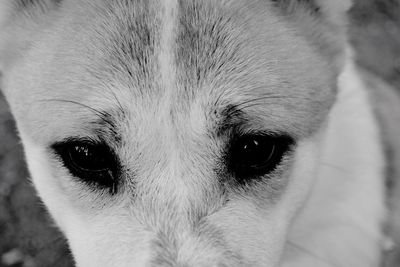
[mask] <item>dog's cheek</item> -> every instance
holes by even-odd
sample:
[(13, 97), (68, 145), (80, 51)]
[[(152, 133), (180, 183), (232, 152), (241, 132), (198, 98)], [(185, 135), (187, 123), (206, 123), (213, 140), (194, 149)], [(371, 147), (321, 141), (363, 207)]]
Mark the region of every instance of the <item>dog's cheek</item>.
[(33, 141), (29, 136), (19, 129), (20, 131), (20, 136), (24, 147), (28, 168), (30, 172), (31, 179), (38, 194), (41, 199), (45, 204), (50, 213), (62, 231), (65, 232), (68, 228), (66, 223), (71, 221), (72, 210), (70, 208), (69, 202), (66, 196), (60, 190), (59, 181), (53, 177), (51, 168), (49, 161), (48, 154), (45, 147), (42, 146)]
[(128, 209), (125, 209), (121, 206), (100, 211), (93, 209), (84, 209), (71, 200), (71, 197), (63, 189), (61, 178), (53, 175), (54, 171), (47, 151), (43, 146), (39, 145), (23, 132), (20, 135), (23, 143), (32, 181), (39, 195), (58, 226), (64, 234), (66, 236), (77, 266), (145, 266), (145, 263), (149, 261), (150, 255), (150, 249), (148, 248), (152, 234), (144, 229), (138, 221), (130, 214)]
[(279, 261), (280, 255), (283, 248), (285, 232), (285, 227), (284, 218), (276, 218), (276, 214), (272, 211), (260, 210), (252, 203), (245, 200), (232, 201), (232, 202), (222, 210), (209, 217), (209, 222), (221, 231), (228, 246), (235, 254), (239, 255), (240, 259), (249, 266), (276, 266)]
[(255, 203), (260, 203), (260, 199), (239, 198), (228, 202), (228, 205), (219, 211), (212, 215), (209, 219), (210, 224), (214, 225), (223, 232), (229, 247), (244, 259), (242, 260), (248, 263), (252, 266), (278, 266), (286, 244), (288, 233), (294, 218), (305, 202), (315, 180), (319, 155), (319, 148), (322, 141), (321, 136), (324, 128), (309, 139), (299, 142), (294, 156), (295, 159), (289, 175), (289, 182), (285, 191), (277, 202), (273, 204), (269, 203), (260, 206)]
[(290, 176), (287, 188), (281, 200), (278, 204), (279, 209), (284, 211), (291, 221), (296, 214), (297, 210), (301, 208), (304, 204), (317, 178), (318, 167), (320, 163), (321, 149), (324, 141), (323, 136), (326, 131), (326, 123), (323, 123), (322, 127), (310, 137), (298, 143), (294, 157), (294, 163), (290, 171)]
[(67, 237), (76, 262), (77, 266), (96, 266), (100, 267), (115, 266), (127, 267), (130, 266), (146, 266), (150, 261), (152, 255), (151, 246), (151, 241), (154, 237), (154, 234), (146, 230), (135, 220), (130, 216), (118, 212), (118, 214), (111, 211), (98, 216), (94, 216), (83, 225), (77, 225), (68, 233)]

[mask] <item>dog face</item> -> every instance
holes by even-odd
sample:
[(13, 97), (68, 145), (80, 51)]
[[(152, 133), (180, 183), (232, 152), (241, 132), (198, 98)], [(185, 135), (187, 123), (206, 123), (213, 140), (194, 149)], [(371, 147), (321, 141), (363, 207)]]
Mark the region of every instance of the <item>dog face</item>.
[[(35, 187), (54, 219), (67, 238), (78, 266), (277, 266), (283, 251), (287, 231), (296, 212), (304, 201), (313, 183), (324, 121), (336, 95), (336, 77), (340, 67), (342, 43), (342, 29), (338, 22), (348, 7), (346, 0), (334, 5), (321, 1), (194, 1), (17, 1), (4, 5), (3, 36), (0, 40), (0, 52), (3, 75), (2, 87), (16, 119)], [(338, 33), (334, 40), (332, 33)]]

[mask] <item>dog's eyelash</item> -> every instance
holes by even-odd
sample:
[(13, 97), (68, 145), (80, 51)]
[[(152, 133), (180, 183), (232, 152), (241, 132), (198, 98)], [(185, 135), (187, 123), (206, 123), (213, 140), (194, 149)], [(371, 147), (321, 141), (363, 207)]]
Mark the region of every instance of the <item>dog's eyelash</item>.
[(304, 97), (288, 96), (281, 95), (275, 94), (267, 94), (267, 95), (257, 98), (245, 101), (235, 105), (230, 106), (226, 111), (225, 109), (225, 116), (229, 118), (230, 117), (245, 110), (246, 109), (255, 106), (265, 104), (265, 102), (263, 101), (274, 99), (291, 99), (308, 101), (312, 101), (312, 99)]

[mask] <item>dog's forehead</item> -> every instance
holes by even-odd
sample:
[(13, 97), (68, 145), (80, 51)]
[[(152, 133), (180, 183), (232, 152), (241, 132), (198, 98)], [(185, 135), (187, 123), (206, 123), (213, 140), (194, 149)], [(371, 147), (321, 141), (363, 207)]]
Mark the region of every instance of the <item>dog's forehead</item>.
[[(293, 83), (300, 85), (320, 77), (322, 83), (327, 81), (327, 67), (309, 43), (298, 37), (294, 27), (290, 27), (283, 17), (269, 1), (255, 1), (251, 4), (240, 1), (205, 1), (191, 0), (189, 1), (132, 1), (120, 2), (116, 1), (106, 2), (101, 14), (95, 13), (96, 19), (87, 23), (88, 31), (80, 31), (92, 37), (92, 43), (83, 51), (92, 50), (82, 64), (101, 73), (101, 80), (108, 76), (121, 80), (129, 80), (127, 86), (133, 93), (162, 95), (171, 90), (165, 83), (168, 78), (175, 86), (174, 90), (180, 93), (193, 96), (206, 89), (214, 90), (217, 95), (224, 89), (229, 89), (234, 92), (259, 93), (254, 87), (267, 91), (280, 91), (283, 83)], [(298, 90), (313, 90), (309, 85), (306, 89), (299, 86)], [(92, 56), (94, 48), (99, 52)], [(307, 68), (306, 63), (314, 68)], [(163, 77), (165, 73), (172, 76)], [(302, 76), (302, 84), (298, 78)]]
[[(268, 1), (258, 1), (248, 4), (238, 1), (138, 1), (104, 1), (88, 2), (80, 5), (66, 4), (65, 11), (68, 15), (59, 28), (52, 48), (55, 52), (48, 61), (46, 85), (40, 85), (35, 91), (35, 97), (45, 99), (60, 99), (77, 101), (106, 111), (122, 109), (145, 116), (146, 112), (153, 114), (159, 112), (172, 114), (176, 111), (185, 114), (196, 103), (200, 103), (206, 112), (222, 112), (226, 110), (246, 107), (248, 112), (273, 118), (272, 125), (279, 119), (294, 131), (307, 132), (312, 125), (320, 122), (332, 102), (334, 86), (331, 71), (317, 51), (286, 20)], [(53, 119), (59, 121), (61, 114)], [(69, 116), (66, 108), (64, 116)], [(57, 111), (62, 114), (63, 109)]]

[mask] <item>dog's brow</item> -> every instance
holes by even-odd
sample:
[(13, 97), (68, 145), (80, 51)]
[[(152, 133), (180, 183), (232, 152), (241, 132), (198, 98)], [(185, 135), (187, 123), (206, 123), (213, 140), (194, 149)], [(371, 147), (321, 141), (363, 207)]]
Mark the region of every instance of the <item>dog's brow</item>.
[[(232, 132), (238, 134), (253, 133), (279, 135), (290, 135), (288, 128), (294, 127), (287, 124), (284, 128), (285, 123), (283, 121), (281, 125), (275, 123), (271, 123), (275, 121), (274, 116), (277, 116), (273, 114), (262, 113), (263, 115), (249, 111), (246, 109), (263, 103), (251, 100), (232, 104), (232, 103), (216, 110), (217, 118), (210, 124), (214, 126), (211, 131), (214, 136), (223, 136), (232, 133)], [(266, 121), (271, 122), (266, 124)]]
[(97, 121), (91, 123), (94, 125), (95, 132), (99, 135), (109, 137), (106, 139), (113, 139), (110, 141), (117, 142), (120, 140), (120, 134), (115, 124), (115, 120), (114, 116), (107, 112), (102, 112), (102, 113)]
[[(80, 107), (80, 108), (88, 111), (92, 114), (96, 115), (97, 119), (88, 122), (92, 129), (94, 133), (103, 139), (107, 139), (114, 142), (118, 142), (120, 140), (120, 136), (115, 122), (117, 121), (116, 116), (113, 112), (99, 109), (77, 101), (72, 100), (58, 99), (44, 99), (39, 102), (59, 102), (60, 104), (73, 105)], [(118, 114), (118, 116), (123, 116), (123, 114)]]
[(239, 109), (237, 105), (231, 104), (225, 107), (219, 112), (220, 116), (215, 122), (215, 129), (214, 133), (218, 136), (220, 136), (224, 134), (228, 129), (236, 128), (246, 122), (246, 115), (243, 111)]

